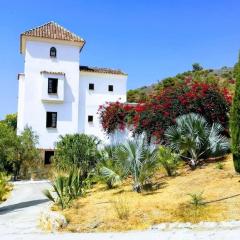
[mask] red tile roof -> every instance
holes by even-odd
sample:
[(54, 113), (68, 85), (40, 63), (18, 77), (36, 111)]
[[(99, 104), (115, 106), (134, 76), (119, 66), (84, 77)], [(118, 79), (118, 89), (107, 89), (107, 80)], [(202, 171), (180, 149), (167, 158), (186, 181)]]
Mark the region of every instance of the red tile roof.
[(127, 75), (127, 74), (118, 69), (102, 68), (96, 67), (80, 66), (80, 73), (81, 71), (86, 72), (94, 72), (99, 73), (112, 74), (123, 75)]
[(52, 39), (58, 40), (62, 40), (76, 42), (86, 42), (81, 37), (71, 32), (65, 28), (52, 21), (37, 27), (29, 30), (22, 33), (21, 36), (25, 36), (36, 37)]

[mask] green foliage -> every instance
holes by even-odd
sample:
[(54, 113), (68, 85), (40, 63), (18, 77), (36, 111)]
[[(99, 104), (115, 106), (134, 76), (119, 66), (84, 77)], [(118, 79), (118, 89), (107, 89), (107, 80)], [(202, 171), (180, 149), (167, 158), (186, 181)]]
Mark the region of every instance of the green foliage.
[(6, 124), (8, 126), (14, 129), (15, 131), (17, 128), (17, 115), (16, 113), (14, 114), (8, 114), (6, 115), (4, 120), (0, 121)]
[(179, 164), (179, 156), (175, 153), (173, 153), (171, 149), (167, 147), (161, 146), (160, 146), (158, 150), (158, 159), (163, 168), (166, 170), (168, 176), (172, 176), (176, 174), (176, 171)]
[(197, 114), (191, 113), (190, 114), (182, 115), (176, 119), (176, 125), (170, 127), (166, 130), (165, 135), (168, 142), (171, 148), (178, 153), (183, 157), (189, 161), (190, 166), (194, 169), (197, 165), (201, 159), (205, 159), (209, 157), (214, 157), (221, 156), (226, 153), (229, 149), (229, 142), (226, 137), (221, 135), (223, 129), (221, 125), (215, 122), (211, 127), (203, 117)]
[(0, 122), (0, 166), (1, 170), (9, 173), (13, 173), (15, 180), (20, 175), (18, 174), (26, 175), (29, 169), (33, 168), (38, 164), (39, 156), (39, 152), (36, 147), (38, 143), (38, 136), (33, 132), (31, 128), (27, 127), (24, 130), (19, 136), (16, 135), (16, 131), (11, 127), (6, 124), (7, 123)]
[(107, 145), (109, 146), (105, 146), (101, 153), (101, 160), (98, 165), (100, 179), (107, 184), (108, 188), (112, 188), (117, 187), (121, 184), (122, 180), (125, 176), (124, 170), (122, 165), (115, 158), (115, 152), (117, 147), (114, 145)]
[(147, 95), (145, 91), (145, 88), (139, 88), (141, 89), (129, 90), (127, 93), (127, 101), (130, 102), (138, 102), (143, 101), (147, 99)]
[(190, 204), (191, 204), (195, 207), (198, 207), (205, 204), (203, 196), (203, 192), (199, 193), (193, 193), (187, 194), (191, 197)]
[(72, 135), (68, 134), (64, 136), (60, 136), (60, 141), (58, 141), (56, 145), (56, 149), (54, 159), (54, 163), (57, 169), (62, 170), (68, 171), (74, 168), (80, 168), (83, 174), (83, 175), (87, 176), (95, 167), (100, 156), (99, 154), (98, 147), (99, 142), (96, 137), (90, 136), (83, 134), (74, 134)]
[(144, 133), (140, 135), (135, 137), (134, 140), (129, 140), (126, 142), (117, 146), (115, 153), (115, 158), (122, 166), (125, 172), (125, 175), (131, 175), (133, 180), (133, 190), (137, 192), (141, 192), (143, 185), (149, 182), (155, 171), (158, 166), (157, 154), (157, 150), (155, 146), (149, 144)]
[(203, 68), (199, 63), (195, 63), (193, 64), (192, 65), (193, 71), (199, 71), (203, 70)]
[(52, 194), (50, 190), (46, 189), (43, 192), (46, 197), (50, 200), (56, 204), (61, 206), (62, 209), (66, 209), (65, 208), (70, 206), (71, 201), (79, 197), (79, 196), (83, 196), (88, 185), (87, 179), (85, 179), (80, 170), (71, 170), (67, 176), (63, 176), (59, 175), (52, 184), (52, 186), (54, 194)]
[(217, 162), (216, 167), (217, 169), (222, 170), (224, 169), (224, 164), (221, 162)]
[(232, 148), (234, 167), (236, 172), (240, 173), (240, 60), (239, 58), (239, 62), (235, 65), (234, 72), (236, 79), (235, 93), (234, 95), (232, 107), (231, 109), (230, 120), (231, 137), (232, 141)]
[(5, 174), (7, 173), (0, 172), (0, 202), (5, 200), (6, 195), (9, 190), (9, 185), (8, 181), (9, 179), (7, 175)]
[(17, 137), (15, 131), (10, 127), (4, 123), (2, 122), (0, 122), (0, 171), (5, 171), (9, 173), (13, 172), (12, 171), (12, 164), (8, 161), (9, 157), (16, 148), (16, 147), (18, 144)]
[(101, 167), (99, 171), (101, 176), (102, 176), (102, 178), (106, 183), (109, 189), (114, 188), (120, 185), (121, 183), (121, 179), (120, 175), (119, 175), (111, 169), (106, 167)]

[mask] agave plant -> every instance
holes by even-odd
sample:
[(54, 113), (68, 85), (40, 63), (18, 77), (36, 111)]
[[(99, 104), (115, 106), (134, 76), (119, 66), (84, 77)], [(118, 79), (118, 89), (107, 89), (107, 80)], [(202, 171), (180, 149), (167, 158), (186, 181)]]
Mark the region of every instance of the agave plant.
[(146, 134), (142, 134), (138, 136), (136, 136), (133, 140), (129, 140), (122, 144), (118, 145), (114, 154), (115, 161), (118, 161), (122, 166), (126, 175), (131, 175), (133, 180), (133, 190), (137, 192), (141, 192), (142, 186), (148, 181), (149, 181), (152, 176), (158, 165), (157, 156), (157, 150), (155, 146), (149, 144), (145, 135)]
[(178, 153), (183, 157), (189, 161), (189, 164), (194, 170), (201, 159), (220, 156), (226, 153), (229, 149), (229, 141), (226, 137), (221, 135), (221, 133), (224, 129), (219, 123), (213, 123), (211, 127), (207, 122), (204, 117), (194, 113), (183, 115), (176, 119), (176, 125), (170, 127), (166, 130), (165, 135), (168, 142), (171, 148)]

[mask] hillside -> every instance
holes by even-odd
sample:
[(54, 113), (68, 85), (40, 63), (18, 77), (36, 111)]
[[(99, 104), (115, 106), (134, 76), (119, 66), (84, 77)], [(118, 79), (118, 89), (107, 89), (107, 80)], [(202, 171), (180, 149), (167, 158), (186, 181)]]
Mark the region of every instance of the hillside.
[(231, 92), (233, 92), (234, 85), (235, 81), (234, 78), (233, 67), (223, 67), (219, 69), (204, 69), (198, 64), (193, 64), (193, 70), (181, 73), (176, 75), (177, 76), (170, 77), (160, 80), (156, 83), (149, 86), (146, 86), (139, 88), (127, 91), (127, 96), (128, 102), (138, 102), (144, 100), (148, 97), (149, 94), (154, 93), (152, 92), (165, 88), (163, 87), (171, 86), (175, 85), (177, 83), (181, 83), (185, 78), (190, 77), (195, 80), (200, 81), (216, 83), (222, 87), (226, 87)]

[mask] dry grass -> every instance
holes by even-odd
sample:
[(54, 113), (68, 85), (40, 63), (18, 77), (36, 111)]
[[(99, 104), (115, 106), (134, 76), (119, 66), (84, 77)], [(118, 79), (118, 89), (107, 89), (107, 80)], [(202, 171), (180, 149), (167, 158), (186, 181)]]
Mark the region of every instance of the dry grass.
[[(135, 229), (144, 229), (154, 224), (163, 222), (186, 221), (190, 221), (195, 223), (201, 221), (217, 221), (235, 219), (240, 219), (240, 179), (240, 175), (235, 174), (232, 162), (232, 157), (228, 156), (224, 161), (224, 169), (220, 169), (216, 168), (216, 162), (205, 164), (194, 171), (188, 170), (183, 166), (179, 171), (179, 175), (175, 177), (166, 177), (160, 171), (154, 182), (160, 187), (154, 191), (139, 193), (133, 192), (130, 182), (126, 181), (121, 187), (114, 189), (108, 190), (105, 185), (99, 184), (89, 191), (86, 197), (76, 201), (70, 209), (66, 209), (64, 213), (69, 223), (66, 230), (71, 231), (91, 232), (100, 231), (123, 231)], [(189, 203), (191, 199), (188, 193), (198, 193), (203, 192), (204, 201), (214, 201), (226, 197), (230, 198), (220, 201), (212, 202), (202, 206), (195, 207)], [(121, 219), (116, 211), (114, 204), (118, 199), (123, 199), (125, 205), (129, 208), (128, 217)], [(231, 197), (238, 194), (239, 196)]]

